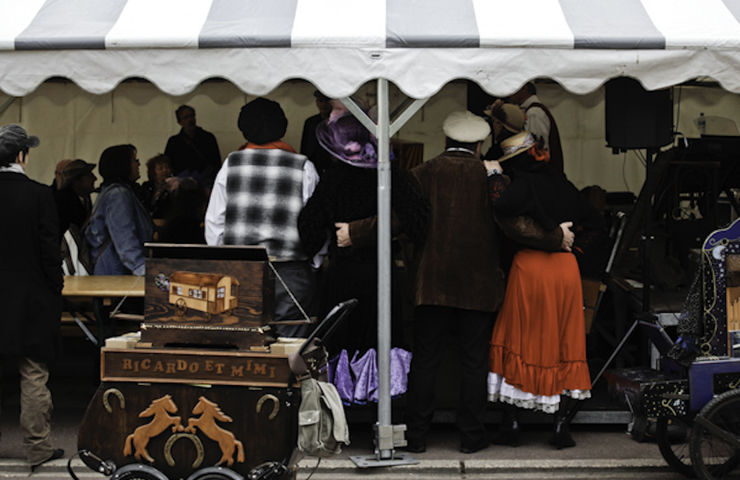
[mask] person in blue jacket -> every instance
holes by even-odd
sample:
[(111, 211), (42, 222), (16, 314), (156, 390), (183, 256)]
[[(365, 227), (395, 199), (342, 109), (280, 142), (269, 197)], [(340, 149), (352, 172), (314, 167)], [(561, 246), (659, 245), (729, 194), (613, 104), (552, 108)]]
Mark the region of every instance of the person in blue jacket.
[(139, 177), (139, 161), (136, 148), (132, 145), (117, 145), (106, 148), (101, 155), (99, 163), (99, 172), (103, 179), (100, 192), (95, 202), (89, 223), (84, 232), (89, 244), (95, 275), (145, 275), (145, 256), (144, 243), (153, 240), (153, 223), (148, 212), (138, 199), (135, 190), (137, 186), (135, 182)]

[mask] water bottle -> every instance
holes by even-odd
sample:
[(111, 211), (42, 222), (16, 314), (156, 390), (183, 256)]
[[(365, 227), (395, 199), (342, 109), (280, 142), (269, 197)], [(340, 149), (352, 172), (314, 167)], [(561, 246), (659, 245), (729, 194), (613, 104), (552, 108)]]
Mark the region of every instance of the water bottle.
[(706, 119), (703, 112), (701, 112), (699, 117), (697, 120), (697, 126), (700, 136), (706, 134)]

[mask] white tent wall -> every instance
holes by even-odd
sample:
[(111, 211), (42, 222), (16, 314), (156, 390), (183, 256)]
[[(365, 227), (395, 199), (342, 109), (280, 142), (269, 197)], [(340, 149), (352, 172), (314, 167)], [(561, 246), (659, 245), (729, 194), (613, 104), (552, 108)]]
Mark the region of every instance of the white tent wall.
[[(223, 157), (245, 142), (236, 127), (238, 112), (243, 104), (252, 98), (227, 81), (213, 81), (202, 84), (188, 95), (172, 96), (163, 93), (153, 84), (143, 81), (131, 81), (121, 84), (112, 92), (100, 95), (90, 94), (67, 80), (44, 83), (25, 97), (18, 99), (0, 115), (0, 124), (18, 122), (42, 139), (42, 144), (34, 153), (28, 169), (31, 177), (45, 183), (51, 182), (56, 162), (64, 158), (80, 158), (96, 163), (104, 147), (121, 143), (131, 143), (137, 146), (142, 164), (142, 179), (146, 177), (145, 160), (163, 151), (168, 137), (179, 130), (173, 111), (181, 104), (191, 104), (196, 110), (199, 124), (216, 135)], [(614, 155), (605, 145), (604, 88), (582, 95), (572, 94), (553, 82), (537, 82), (538, 95), (551, 109), (558, 122), (563, 144), (567, 175), (579, 188), (596, 183), (609, 191), (638, 191), (644, 181), (644, 167), (635, 153)], [(442, 122), (448, 113), (466, 107), (466, 87), (463, 81), (448, 84), (403, 126), (396, 137), (423, 143), (425, 160), (433, 157), (443, 149)], [(690, 137), (699, 136), (693, 121), (700, 113), (728, 117), (740, 125), (740, 96), (716, 87), (675, 87), (674, 96), (674, 117), (678, 111), (679, 88), (681, 102), (677, 130)], [(266, 96), (281, 103), (289, 120), (285, 141), (299, 149), (304, 119), (316, 113), (313, 94), (314, 88), (309, 82), (294, 80), (285, 83)], [(361, 103), (375, 103), (375, 85), (371, 82), (359, 90), (355, 96)], [(401, 103), (405, 97), (397, 88), (390, 88), (391, 109)], [(0, 106), (9, 98), (0, 93)]]

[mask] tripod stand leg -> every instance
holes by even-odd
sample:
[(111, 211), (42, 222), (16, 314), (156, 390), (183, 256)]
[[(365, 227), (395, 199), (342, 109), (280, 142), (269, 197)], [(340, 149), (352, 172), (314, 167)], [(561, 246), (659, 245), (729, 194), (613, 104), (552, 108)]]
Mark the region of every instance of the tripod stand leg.
[[(620, 342), (615, 348), (611, 355), (601, 369), (591, 381), (591, 388), (594, 386), (611, 363), (619, 353), (639, 323), (639, 319), (636, 319), (626, 333)], [(575, 402), (575, 405), (567, 413), (565, 417), (567, 422), (570, 422), (579, 410), (582, 402)]]

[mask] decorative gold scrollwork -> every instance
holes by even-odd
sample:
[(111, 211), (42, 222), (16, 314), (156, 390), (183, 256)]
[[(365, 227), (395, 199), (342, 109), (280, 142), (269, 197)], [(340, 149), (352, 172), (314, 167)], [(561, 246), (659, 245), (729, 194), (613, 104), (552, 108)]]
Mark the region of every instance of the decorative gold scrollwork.
[(740, 387), (740, 379), (739, 377), (736, 381), (729, 383), (729, 389), (732, 390), (736, 389)]
[(125, 400), (124, 396), (121, 391), (115, 388), (111, 388), (106, 390), (103, 394), (102, 399), (103, 405), (105, 409), (108, 413), (112, 413), (113, 410), (109, 401), (109, 396), (112, 395), (116, 396), (118, 398), (121, 409), (125, 409)]
[[(674, 417), (678, 415), (675, 410), (671, 405), (675, 400), (671, 398), (661, 399), (661, 406), (669, 410)], [(674, 396), (679, 394), (683, 391), (680, 386), (677, 386), (670, 395)]]
[(676, 413), (675, 409), (670, 405), (671, 401), (667, 399), (663, 399), (662, 401), (661, 399), (661, 406), (669, 410), (670, 410), (672, 416), (677, 416)]
[(196, 457), (192, 464), (192, 468), (195, 469), (200, 466), (204, 458), (204, 448), (202, 442), (196, 435), (187, 433), (177, 433), (170, 436), (164, 446), (164, 454), (167, 464), (171, 467), (175, 467), (175, 461), (172, 455), (171, 450), (175, 442), (181, 438), (186, 438), (191, 440), (196, 449)]
[(256, 405), (256, 412), (260, 414), (263, 404), (268, 400), (273, 400), (273, 408), (271, 412), (268, 417), (269, 420), (273, 420), (278, 414), (280, 406), (278, 398), (274, 395), (270, 394), (264, 394), (258, 401)]

